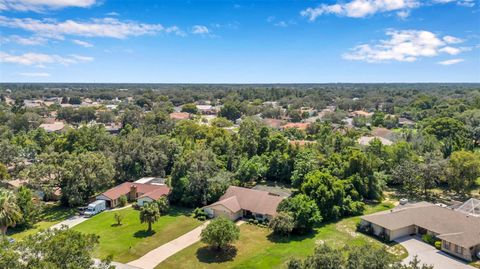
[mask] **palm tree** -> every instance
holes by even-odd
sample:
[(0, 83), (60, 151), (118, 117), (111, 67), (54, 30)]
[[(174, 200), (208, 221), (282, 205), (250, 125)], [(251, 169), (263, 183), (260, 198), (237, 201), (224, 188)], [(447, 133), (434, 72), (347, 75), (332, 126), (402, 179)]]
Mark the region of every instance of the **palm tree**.
[(152, 232), (152, 223), (156, 222), (159, 219), (160, 215), (158, 207), (155, 203), (149, 203), (143, 206), (142, 207), (140, 213), (140, 219), (141, 223), (148, 223), (148, 232)]
[(16, 199), (12, 192), (7, 190), (0, 190), (0, 230), (3, 235), (6, 235), (7, 229), (10, 226), (15, 226), (17, 222), (21, 219), (22, 215), (20, 209), (16, 203)]

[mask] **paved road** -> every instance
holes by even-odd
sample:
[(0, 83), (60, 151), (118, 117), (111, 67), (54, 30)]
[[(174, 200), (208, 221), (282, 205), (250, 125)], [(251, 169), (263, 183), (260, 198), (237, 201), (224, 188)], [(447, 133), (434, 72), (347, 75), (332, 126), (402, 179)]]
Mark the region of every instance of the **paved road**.
[(176, 253), (193, 244), (200, 240), (200, 234), (203, 228), (210, 222), (208, 221), (191, 231), (161, 246), (147, 253), (147, 254), (136, 260), (129, 262), (128, 265), (132, 265), (140, 268), (147, 269), (153, 269), (160, 263)]
[(446, 254), (443, 252), (438, 250), (434, 247), (424, 242), (418, 237), (407, 236), (396, 240), (396, 241), (404, 246), (408, 250), (409, 256), (402, 262), (406, 264), (412, 260), (416, 254), (418, 258), (423, 264), (434, 265), (434, 269), (474, 269), (473, 267), (468, 265), (464, 262)]

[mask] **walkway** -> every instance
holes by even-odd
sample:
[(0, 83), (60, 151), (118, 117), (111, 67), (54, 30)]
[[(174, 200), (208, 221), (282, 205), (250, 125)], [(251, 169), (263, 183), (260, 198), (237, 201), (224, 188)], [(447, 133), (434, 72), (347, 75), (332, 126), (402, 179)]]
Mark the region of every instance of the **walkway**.
[(137, 267), (145, 269), (153, 269), (160, 263), (176, 253), (199, 241), (201, 232), (206, 225), (210, 222), (208, 221), (191, 231), (161, 246), (149, 252), (145, 255), (138, 259), (130, 262), (127, 264)]
[[(200, 235), (202, 230), (208, 225), (210, 221), (205, 222), (205, 223), (191, 231), (161, 246), (147, 253), (147, 254), (136, 260), (130, 262), (127, 264), (144, 269), (152, 269), (154, 268), (163, 261), (180, 251), (192, 245), (200, 240)], [(238, 220), (235, 225), (240, 226), (246, 222), (242, 220)]]
[(435, 269), (474, 269), (473, 267), (468, 265), (464, 262), (460, 260), (448, 255), (443, 252), (438, 250), (434, 247), (424, 242), (418, 237), (406, 236), (408, 237), (403, 237), (397, 240), (396, 241), (405, 247), (410, 255), (402, 262), (406, 264), (412, 260), (416, 254), (418, 258), (422, 264), (433, 265)]
[(69, 227), (67, 228), (71, 228), (89, 219), (82, 216), (76, 215), (74, 216), (73, 216), (52, 226), (50, 227), (53, 228), (61, 228), (62, 225), (65, 225)]

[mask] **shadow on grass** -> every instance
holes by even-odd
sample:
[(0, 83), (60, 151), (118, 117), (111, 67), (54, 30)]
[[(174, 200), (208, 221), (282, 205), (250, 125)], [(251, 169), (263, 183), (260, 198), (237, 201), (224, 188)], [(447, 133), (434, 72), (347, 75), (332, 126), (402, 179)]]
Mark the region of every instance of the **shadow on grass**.
[(154, 230), (150, 231), (146, 230), (142, 230), (138, 231), (134, 233), (134, 237), (139, 238), (144, 238), (149, 237), (155, 234), (156, 232)]
[(237, 248), (234, 246), (229, 246), (225, 249), (219, 250), (211, 248), (207, 246), (206, 246), (199, 248), (196, 253), (197, 258), (200, 262), (207, 263), (221, 263), (229, 261), (232, 261), (237, 254)]
[(121, 224), (115, 223), (110, 225), (112, 227), (118, 227), (123, 225)]
[(316, 234), (315, 231), (311, 231), (305, 234), (294, 234), (287, 236), (274, 234), (273, 232), (268, 235), (267, 238), (270, 242), (277, 243), (288, 243), (298, 241), (302, 241), (306, 239), (310, 239), (315, 237)]
[(167, 213), (163, 215), (165, 215), (175, 217), (181, 216), (185, 216), (190, 217), (193, 211), (193, 209), (186, 208), (178, 206), (171, 206)]

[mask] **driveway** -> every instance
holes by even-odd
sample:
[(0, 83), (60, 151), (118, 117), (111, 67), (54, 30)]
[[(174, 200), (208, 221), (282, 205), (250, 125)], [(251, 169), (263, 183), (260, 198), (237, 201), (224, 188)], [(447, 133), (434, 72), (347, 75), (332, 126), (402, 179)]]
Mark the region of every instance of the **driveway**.
[[(205, 223), (191, 231), (161, 246), (149, 252), (143, 256), (136, 260), (129, 262), (128, 265), (138, 267), (144, 269), (152, 269), (154, 268), (163, 261), (180, 251), (192, 245), (200, 240), (200, 236), (201, 232), (211, 221), (206, 221)], [(245, 223), (242, 219), (236, 222), (237, 227)]]
[(464, 262), (451, 256), (450, 256), (443, 252), (438, 250), (434, 247), (424, 242), (418, 237), (407, 236), (395, 240), (407, 249), (409, 256), (402, 262), (406, 264), (412, 260), (416, 254), (418, 258), (423, 264), (433, 265), (435, 269), (476, 269), (473, 267), (468, 265)]
[(165, 260), (169, 257), (189, 246), (199, 241), (201, 232), (208, 224), (210, 222), (208, 221), (191, 231), (161, 246), (149, 252), (140, 258), (136, 260), (130, 262), (127, 264), (133, 266), (145, 269), (151, 269), (155, 268), (158, 264)]
[(67, 219), (52, 226), (51, 228), (59, 228), (63, 225), (65, 225), (69, 227), (67, 228), (71, 228), (89, 219), (82, 216), (76, 215)]

